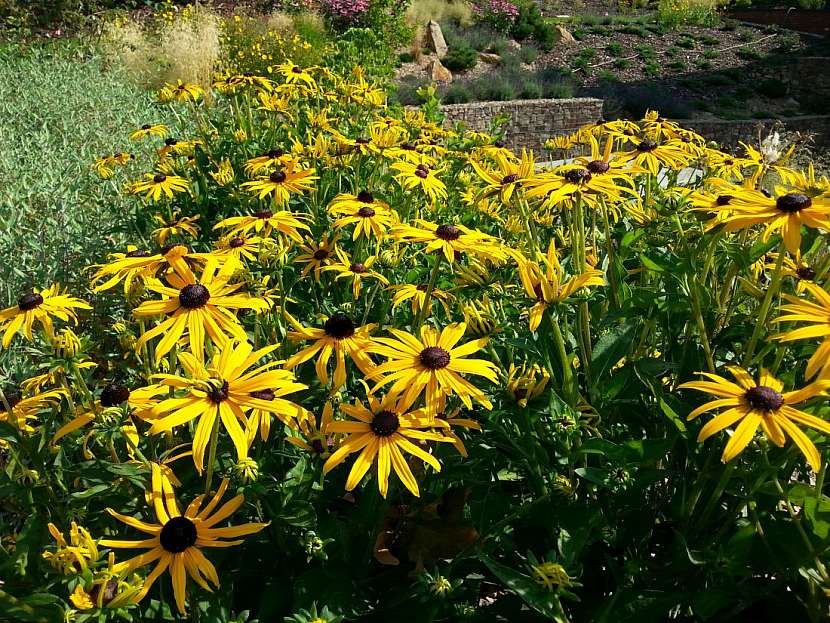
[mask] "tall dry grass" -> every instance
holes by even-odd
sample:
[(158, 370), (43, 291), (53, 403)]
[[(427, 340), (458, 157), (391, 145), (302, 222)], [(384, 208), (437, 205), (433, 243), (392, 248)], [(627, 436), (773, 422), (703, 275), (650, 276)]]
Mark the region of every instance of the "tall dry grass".
[(165, 82), (172, 82), (178, 79), (208, 87), (221, 57), (221, 36), (220, 18), (208, 7), (201, 5), (189, 6), (173, 19), (165, 19), (151, 25), (127, 20), (111, 22), (105, 26), (102, 35), (102, 47), (109, 56), (120, 64), (139, 82), (151, 87), (157, 87)]
[(465, 0), (413, 0), (407, 9), (406, 18), (410, 25), (423, 27), (429, 20), (442, 21), (451, 21), (464, 26), (470, 26), (473, 22), (473, 14), (470, 4)]

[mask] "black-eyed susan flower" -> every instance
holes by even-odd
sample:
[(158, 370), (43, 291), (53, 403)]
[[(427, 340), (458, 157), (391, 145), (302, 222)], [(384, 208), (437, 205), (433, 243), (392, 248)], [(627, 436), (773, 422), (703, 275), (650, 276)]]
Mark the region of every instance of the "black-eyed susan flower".
[(369, 393), (368, 398), (368, 409), (358, 398), (353, 405), (343, 404), (340, 409), (356, 421), (334, 421), (329, 424), (328, 431), (334, 433), (344, 433), (349, 436), (342, 441), (338, 449), (326, 460), (323, 469), (326, 474), (343, 462), (350, 454), (361, 452), (350, 470), (345, 489), (351, 491), (358, 485), (372, 465), (377, 463), (377, 479), (379, 492), (385, 498), (388, 492), (389, 475), (393, 469), (407, 489), (415, 496), (419, 496), (419, 486), (402, 452), (406, 452), (420, 459), (438, 471), (442, 468), (437, 459), (417, 444), (429, 441), (442, 442), (452, 441), (446, 436), (428, 429), (436, 427), (435, 422), (420, 411), (407, 412), (406, 407), (396, 403), (393, 396), (388, 395), (381, 400)]
[(97, 269), (91, 280), (92, 292), (97, 293), (112, 288), (123, 280), (125, 297), (129, 295), (135, 285), (143, 286), (144, 280), (156, 276), (161, 270), (170, 268), (181, 263), (192, 265), (202, 265), (205, 260), (204, 254), (192, 253), (189, 247), (180, 242), (164, 246), (157, 254), (128, 244), (126, 252), (109, 254), (109, 264), (93, 265), (89, 267)]
[(245, 260), (249, 262), (256, 262), (260, 256), (269, 254), (273, 250), (277, 243), (273, 239), (243, 234), (239, 235), (230, 235), (221, 237), (216, 244), (216, 250), (212, 252), (216, 257), (221, 258), (233, 257), (240, 261)]
[(168, 129), (166, 125), (160, 124), (145, 124), (130, 134), (129, 138), (133, 141), (137, 141), (149, 136), (156, 136), (163, 139), (167, 137), (168, 133)]
[(284, 78), (286, 84), (302, 83), (312, 88), (316, 88), (316, 83), (314, 78), (311, 74), (309, 69), (305, 69), (289, 61), (277, 66), (278, 73)]
[(161, 172), (155, 173), (147, 173), (144, 180), (135, 182), (130, 185), (129, 189), (132, 194), (144, 194), (145, 200), (150, 200), (157, 202), (163, 195), (168, 199), (172, 199), (176, 193), (187, 192), (189, 187), (189, 181), (181, 176), (175, 175), (168, 175)]
[(788, 304), (781, 306), (781, 310), (787, 313), (773, 320), (773, 322), (805, 322), (811, 324), (797, 329), (793, 329), (775, 336), (777, 340), (787, 342), (808, 339), (823, 338), (822, 342), (808, 361), (806, 371), (806, 377), (811, 378), (819, 374), (821, 378), (830, 378), (830, 293), (813, 283), (804, 282), (803, 287), (815, 300), (815, 302), (789, 295), (783, 295)]
[(327, 233), (319, 242), (312, 239), (307, 238), (303, 244), (299, 248), (300, 253), (294, 258), (293, 262), (299, 264), (303, 265), (301, 276), (304, 277), (313, 271), (315, 280), (319, 282), (322, 270), (333, 262), (336, 256), (337, 245), (337, 241), (336, 237), (330, 240)]
[(301, 437), (293, 433), (286, 436), (286, 441), (312, 455), (325, 459), (329, 457), (335, 446), (337, 436), (329, 434), (328, 427), (334, 420), (334, 411), (331, 401), (326, 401), (319, 418), (311, 414), (298, 420), (298, 431)]
[(165, 315), (165, 319), (142, 335), (135, 346), (139, 351), (147, 342), (161, 336), (155, 350), (155, 357), (157, 362), (176, 345), (186, 332), (191, 350), (199, 359), (203, 359), (205, 339), (210, 339), (216, 346), (223, 347), (231, 337), (240, 341), (247, 340), (246, 332), (233, 312), (242, 309), (264, 311), (270, 307), (267, 301), (238, 292), (243, 283), (229, 283), (239, 265), (236, 259), (226, 259), (219, 268), (218, 258), (210, 257), (198, 280), (186, 263), (178, 263), (173, 266), (173, 271), (165, 275), (166, 285), (157, 280), (147, 281), (147, 289), (162, 296), (160, 300), (142, 302), (133, 312), (136, 317), (141, 318)]
[(352, 294), (354, 301), (359, 297), (364, 279), (372, 279), (384, 285), (388, 285), (388, 280), (381, 274), (373, 270), (372, 267), (376, 261), (376, 256), (370, 256), (361, 262), (354, 262), (341, 248), (336, 249), (337, 261), (323, 268), (324, 273), (330, 271), (336, 273), (335, 280), (344, 279), (351, 279), (352, 283)]
[(518, 367), (511, 361), (507, 376), (505, 390), (523, 409), (530, 401), (543, 394), (551, 378), (548, 370), (536, 363), (529, 365), (525, 363)]
[(159, 90), (156, 97), (163, 103), (174, 101), (183, 102), (194, 102), (198, 101), (204, 97), (205, 93), (204, 89), (196, 83), (184, 83), (181, 79), (177, 79), (176, 83), (165, 83)]
[(488, 343), (486, 337), (458, 345), (466, 330), (466, 323), (455, 323), (447, 326), (441, 331), (425, 326), (421, 328), (421, 339), (401, 330), (390, 329), (394, 338), (377, 337), (369, 347), (369, 351), (388, 358), (387, 362), (380, 364), (367, 378), (378, 381), (372, 391), (391, 384), (387, 390), (390, 397), (399, 397), (401, 409), (408, 409), (424, 393), (425, 411), (428, 417), (434, 418), (441, 408), (446, 395), (457, 395), (468, 409), (472, 409), (472, 399), (491, 410), (492, 405), (483, 392), (460, 375), (465, 374), (480, 376), (497, 383), (496, 368), (494, 364), (482, 359), (468, 359), (467, 356), (482, 349)]
[(68, 541), (54, 523), (49, 522), (47, 526), (50, 533), (55, 541), (55, 545), (42, 552), (42, 558), (48, 562), (54, 569), (64, 575), (76, 575), (85, 572), (91, 565), (99, 560), (99, 552), (96, 540), (91, 535), (87, 529), (73, 521), (70, 525), (69, 537)]
[(229, 435), (235, 447), (238, 461), (247, 458), (249, 443), (245, 430), (248, 422), (247, 413), (255, 409), (291, 421), (304, 415), (304, 410), (283, 397), (306, 388), (304, 384), (296, 383), (292, 373), (282, 369), (273, 369), (281, 362), (273, 361), (252, 369), (256, 362), (275, 350), (278, 346), (270, 346), (255, 351), (248, 341), (229, 345), (217, 350), (207, 366), (189, 353), (180, 353), (179, 360), (188, 376), (159, 375), (159, 386), (185, 391), (184, 396), (175, 396), (160, 401), (144, 416), (151, 424), (150, 435), (165, 432), (197, 419), (193, 436), (193, 461), (200, 474), (204, 465), (204, 456), (213, 427), (218, 418)]
[(83, 581), (77, 584), (69, 599), (74, 607), (82, 611), (94, 609), (113, 608), (121, 608), (136, 603), (142, 587), (143, 581), (136, 573), (130, 576), (128, 572), (115, 572), (115, 556), (114, 552), (109, 552), (107, 567), (92, 574), (92, 581)]
[(250, 176), (260, 174), (264, 172), (269, 173), (274, 169), (286, 167), (292, 163), (295, 159), (293, 154), (277, 147), (273, 147), (260, 155), (246, 161), (244, 169), (246, 174)]
[(684, 142), (674, 139), (661, 143), (649, 138), (635, 138), (630, 139), (634, 147), (629, 151), (618, 154), (619, 158), (646, 170), (652, 175), (656, 175), (661, 169), (665, 168), (674, 170), (683, 168), (691, 161), (692, 157), (688, 152)]
[(335, 197), (328, 207), (328, 211), (332, 216), (337, 217), (333, 226), (338, 231), (350, 225), (355, 225), (352, 237), (354, 241), (364, 235), (368, 240), (373, 236), (378, 239), (383, 238), (387, 230), (399, 221), (398, 215), (389, 205), (375, 198), (373, 194), (364, 190), (355, 195), (342, 193)]
[[(407, 301), (410, 301), (413, 316), (417, 316), (424, 309), (424, 317), (430, 316), (432, 309), (432, 304), (433, 300), (438, 301), (443, 307), (448, 317), (451, 314), (447, 303), (453, 298), (451, 294), (443, 290), (436, 288), (430, 290), (428, 284), (421, 284), (414, 284), (394, 285), (389, 287), (394, 291), (392, 302), (394, 310)], [(427, 299), (427, 291), (429, 290), (429, 299)]]
[[(594, 175), (589, 169), (578, 164), (566, 164), (551, 171), (536, 175), (525, 182), (527, 198), (542, 197), (542, 208), (554, 208), (565, 202), (569, 202), (579, 198), (588, 205), (596, 206), (600, 198), (613, 203), (621, 203), (626, 198), (634, 197), (636, 192), (630, 179), (621, 175), (613, 176), (601, 173)], [(597, 161), (594, 168), (604, 169), (605, 161)]]
[(519, 275), (527, 296), (536, 301), (529, 313), (529, 325), (532, 332), (539, 327), (545, 311), (549, 306), (560, 303), (585, 287), (606, 285), (602, 272), (588, 265), (584, 273), (566, 278), (556, 250), (555, 242), (551, 240), (546, 255), (541, 258), (541, 262), (529, 260), (519, 253), (515, 253), (519, 268)]
[(774, 197), (759, 191), (743, 187), (720, 211), (725, 214), (716, 216), (707, 227), (711, 228), (724, 223), (726, 231), (734, 231), (760, 224), (765, 225), (762, 240), (767, 241), (773, 233), (780, 232), (788, 252), (795, 255), (801, 247), (801, 225), (830, 232), (830, 197), (812, 197), (785, 187), (776, 187)]
[(312, 328), (304, 327), (289, 315), (288, 320), (296, 330), (288, 333), (288, 338), (293, 341), (315, 340), (313, 343), (287, 359), (284, 365), (286, 369), (291, 369), (317, 355), (315, 370), (319, 381), (324, 385), (329, 384), (328, 363), (333, 354), (335, 358), (335, 368), (331, 391), (335, 392), (345, 384), (347, 376), (345, 358), (348, 355), (363, 373), (367, 374), (374, 369), (374, 363), (366, 352), (372, 341), (370, 334), (376, 325), (370, 324), (359, 327), (345, 314), (338, 312), (325, 320), (322, 328)]
[(394, 239), (403, 243), (419, 242), (426, 243), (426, 252), (441, 252), (450, 264), (455, 263), (456, 259), (456, 253), (466, 253), (470, 255), (492, 260), (504, 259), (506, 255), (497, 239), (481, 232), (471, 229), (459, 224), (437, 224), (421, 219), (414, 219), (415, 226), (409, 225), (400, 225), (393, 228), (391, 234)]
[(272, 195), (274, 204), (280, 206), (287, 204), (291, 196), (313, 190), (315, 180), (318, 179), (313, 168), (302, 169), (296, 161), (292, 161), (283, 168), (276, 170), (266, 176), (261, 176), (254, 180), (241, 184), (242, 188), (257, 195), (260, 200)]
[(818, 472), (821, 465), (821, 456), (813, 443), (797, 425), (806, 426), (830, 435), (830, 423), (793, 407), (823, 393), (830, 385), (830, 380), (812, 383), (799, 390), (782, 393), (784, 383), (773, 377), (767, 370), (763, 370), (757, 383), (745, 369), (729, 366), (729, 371), (736, 380), (736, 384), (716, 374), (699, 372), (706, 380), (687, 382), (678, 387), (698, 390), (719, 398), (694, 409), (687, 418), (691, 420), (706, 412), (724, 409), (701, 429), (698, 436), (699, 443), (721, 431), (738, 423), (723, 452), (722, 459), (724, 463), (730, 461), (740, 454), (752, 440), (759, 426), (770, 441), (778, 447), (783, 447), (788, 437), (797, 445), (814, 471)]
[(216, 164), (214, 170), (209, 171), (209, 174), (214, 181), (220, 186), (225, 186), (231, 183), (235, 176), (233, 165), (228, 159), (223, 159)]
[(269, 524), (249, 523), (236, 526), (216, 527), (237, 511), (244, 502), (244, 495), (239, 495), (217, 508), (228, 487), (229, 480), (223, 480), (215, 496), (203, 507), (204, 496), (199, 496), (192, 501), (182, 515), (174, 492), (168, 480), (163, 477), (157, 465), (152, 465), (152, 497), (157, 523), (151, 523), (107, 509), (112, 516), (129, 526), (145, 534), (147, 538), (138, 541), (102, 539), (99, 544), (104, 547), (149, 550), (144, 553), (117, 564), (113, 569), (114, 573), (130, 572), (154, 563), (155, 567), (147, 577), (141, 590), (133, 599), (137, 602), (142, 600), (159, 577), (166, 571), (170, 573), (175, 601), (180, 614), (185, 612), (186, 586), (188, 576), (203, 588), (210, 591), (209, 582), (218, 588), (219, 578), (215, 568), (202, 552), (202, 548), (225, 547), (241, 544), (237, 538), (257, 533)]
[(170, 220), (159, 214), (154, 214), (153, 219), (159, 226), (152, 233), (156, 240), (158, 245), (164, 247), (170, 237), (197, 237), (199, 229), (196, 223), (200, 218), (200, 215), (188, 216), (181, 217), (179, 211), (174, 211)]
[(308, 226), (299, 220), (298, 216), (288, 211), (283, 210), (275, 213), (265, 208), (251, 215), (226, 218), (215, 225), (214, 229), (228, 228), (227, 236), (244, 234), (253, 231), (268, 238), (274, 230), (297, 242), (302, 242), (303, 238), (298, 229), (310, 230)]
[(115, 154), (98, 158), (94, 162), (92, 166), (93, 170), (103, 179), (110, 179), (115, 173), (115, 165), (124, 165), (134, 158), (132, 154), (120, 152)]
[(472, 412), (460, 409), (455, 409), (449, 413), (444, 410), (439, 411), (436, 416), (441, 421), (446, 423), (447, 428), (441, 430), (441, 433), (452, 440), (453, 445), (462, 457), (468, 458), (468, 452), (464, 443), (460, 436), (452, 429), (456, 427), (471, 430), (482, 431), (481, 423), (467, 416)]
[(3, 333), (2, 346), (7, 348), (15, 334), (22, 333), (28, 341), (33, 341), (33, 327), (35, 323), (39, 323), (48, 337), (54, 336), (54, 330), (53, 317), (65, 322), (70, 321), (76, 324), (77, 320), (76, 310), (91, 310), (90, 306), (82, 300), (63, 293), (59, 284), (54, 284), (37, 292), (33, 290), (23, 295), (18, 299), (17, 304), (0, 311), (0, 329)]
[(532, 151), (528, 152), (524, 148), (518, 160), (511, 152), (499, 150), (493, 154), (493, 159), (496, 165), (495, 169), (486, 166), (480, 161), (473, 159), (471, 163), (478, 176), (486, 183), (482, 191), (482, 196), (487, 197), (498, 195), (499, 201), (503, 204), (509, 204), (513, 195), (522, 185), (525, 179), (531, 177), (535, 171), (535, 165)]
[(398, 172), (393, 178), (405, 189), (409, 190), (418, 189), (422, 192), (433, 202), (448, 197), (445, 183), (438, 178), (436, 169), (423, 162), (416, 163), (403, 161), (392, 163), (391, 168)]

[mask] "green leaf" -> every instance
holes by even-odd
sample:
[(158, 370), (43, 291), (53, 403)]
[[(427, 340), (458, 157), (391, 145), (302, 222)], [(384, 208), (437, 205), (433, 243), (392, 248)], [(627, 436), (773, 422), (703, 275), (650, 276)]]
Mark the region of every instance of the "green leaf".
[(599, 380), (621, 359), (629, 353), (633, 345), (639, 320), (635, 318), (630, 318), (600, 338), (593, 351), (591, 369), (595, 380)]
[(535, 583), (530, 577), (497, 562), (483, 554), (479, 557), (492, 573), (509, 589), (524, 600), (526, 604), (541, 614), (559, 623), (566, 621), (562, 607), (557, 596), (545, 590)]

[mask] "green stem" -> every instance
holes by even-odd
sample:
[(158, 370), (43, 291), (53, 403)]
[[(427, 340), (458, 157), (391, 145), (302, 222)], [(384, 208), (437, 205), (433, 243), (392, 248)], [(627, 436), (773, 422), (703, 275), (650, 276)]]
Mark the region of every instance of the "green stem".
[(563, 382), (562, 386), (566, 400), (571, 407), (576, 408), (577, 404), (576, 395), (576, 390), (571, 363), (568, 358), (563, 335), (559, 326), (558, 315), (554, 314), (551, 317), (551, 324), (553, 339), (562, 368)]
[(751, 362), (761, 333), (766, 324), (767, 317), (773, 300), (779, 291), (782, 278), (783, 261), (785, 253), (783, 248), (779, 248), (778, 255), (772, 280), (763, 301), (758, 314), (753, 332), (742, 359), (742, 365), (746, 368)]
[[(425, 301), (431, 300), (431, 296), (436, 283), (440, 267), (444, 258), (444, 254), (439, 252), (435, 257), (435, 261), (425, 295)], [(414, 328), (416, 331), (420, 329), (426, 316), (427, 305), (425, 304), (419, 311)]]
[(206, 496), (210, 494), (214, 469), (214, 465), (217, 449), (218, 442), (219, 424), (220, 417), (217, 408), (217, 412), (213, 424), (210, 440), (210, 446), (208, 463), (207, 468), (205, 494)]

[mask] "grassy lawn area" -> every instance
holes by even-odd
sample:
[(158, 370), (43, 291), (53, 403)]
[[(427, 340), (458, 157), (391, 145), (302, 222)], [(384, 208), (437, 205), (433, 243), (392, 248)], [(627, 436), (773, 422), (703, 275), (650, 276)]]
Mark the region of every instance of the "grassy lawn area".
[(113, 183), (102, 181), (90, 167), (97, 156), (137, 148), (129, 143), (124, 131), (150, 121), (161, 121), (162, 110), (155, 108), (150, 93), (129, 82), (124, 75), (91, 47), (74, 41), (55, 41), (27, 47), (17, 44), (0, 45), (0, 243), (0, 263), (3, 267), (1, 300), (4, 306), (17, 298), (24, 287), (44, 286), (53, 280), (83, 288), (87, 280), (77, 267), (100, 260), (115, 247), (129, 223), (128, 214), (134, 207), (121, 199)]

